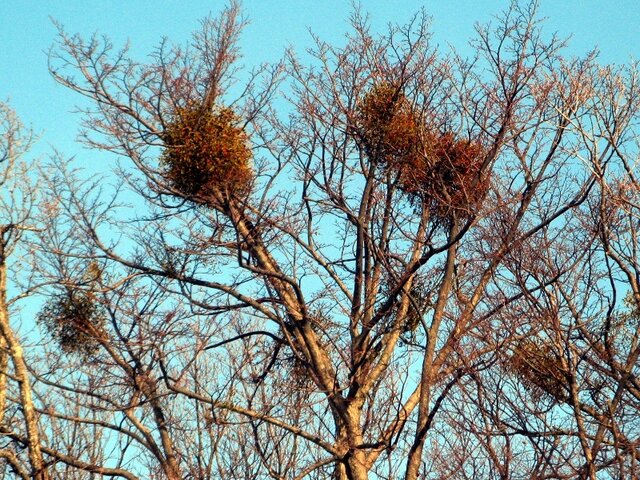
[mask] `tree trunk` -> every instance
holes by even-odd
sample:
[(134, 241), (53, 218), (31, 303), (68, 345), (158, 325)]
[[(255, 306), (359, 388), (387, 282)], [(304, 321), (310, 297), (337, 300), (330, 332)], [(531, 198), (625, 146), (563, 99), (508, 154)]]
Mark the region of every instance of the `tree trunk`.
[[(29, 461), (32, 471), (32, 478), (36, 480), (47, 480), (49, 476), (45, 470), (40, 445), (37, 416), (32, 398), (29, 376), (21, 345), (10, 326), (6, 292), (7, 285), (6, 264), (3, 251), (0, 255), (0, 334), (2, 341), (6, 346), (14, 367), (14, 374), (19, 384), (20, 394), (20, 400), (23, 412), (25, 423)], [(6, 376), (3, 369), (3, 383), (6, 388)], [(6, 400), (6, 390), (2, 391), (3, 401)], [(6, 358), (2, 361), (6, 366), (8, 362)], [(4, 250), (1, 244), (0, 249)]]
[(8, 357), (8, 347), (4, 337), (0, 336), (0, 426), (2, 426), (4, 419), (6, 406), (7, 388), (7, 381)]
[(336, 413), (336, 426), (339, 432), (337, 448), (342, 454), (343, 461), (337, 464), (334, 476), (337, 480), (367, 480), (369, 468), (367, 463), (366, 450), (361, 448), (363, 441), (362, 431), (360, 423), (362, 406), (352, 402), (343, 414)]
[(360, 449), (356, 449), (348, 452), (347, 456), (343, 462), (337, 464), (334, 476), (335, 480), (368, 480), (368, 469), (366, 465), (366, 456), (364, 451)]

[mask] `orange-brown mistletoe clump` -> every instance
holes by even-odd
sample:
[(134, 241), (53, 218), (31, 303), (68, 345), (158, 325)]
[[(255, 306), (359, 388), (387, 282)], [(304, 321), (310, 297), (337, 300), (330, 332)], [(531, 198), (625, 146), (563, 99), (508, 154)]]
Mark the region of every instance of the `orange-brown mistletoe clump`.
[(435, 218), (442, 222), (448, 222), (455, 216), (459, 218), (469, 217), (485, 196), (489, 185), (482, 176), (482, 169), (485, 156), (484, 148), (479, 143), (457, 139), (452, 132), (441, 134), (424, 134), (422, 142), (422, 154), (409, 157), (397, 167), (400, 174), (400, 188), (413, 197), (418, 199), (428, 207)]
[(174, 121), (166, 127), (163, 139), (166, 146), (161, 158), (161, 164), (165, 170), (165, 174), (172, 187), (190, 200), (200, 203), (208, 203), (207, 198), (216, 192), (246, 192), (252, 177), (251, 156), (247, 135), (241, 127), (237, 125), (238, 119), (231, 108), (219, 108), (212, 111), (197, 107), (190, 106), (177, 110)]
[(538, 398), (545, 394), (561, 401), (566, 399), (566, 374), (560, 360), (553, 351), (551, 346), (540, 341), (527, 340), (521, 342), (516, 346), (508, 364), (511, 371), (518, 375), (524, 386)]
[(397, 173), (399, 178), (399, 188), (425, 208), (429, 209), (435, 221), (447, 224), (454, 218), (468, 218), (487, 193), (488, 185), (482, 171), (486, 153), (482, 144), (470, 140), (458, 139), (454, 133), (436, 131), (425, 126), (411, 103), (399, 88), (386, 82), (372, 88), (357, 106), (357, 135), (364, 152), (371, 162)]
[(357, 107), (357, 121), (360, 140), (364, 151), (370, 160), (379, 163), (387, 164), (404, 160), (414, 155), (419, 144), (419, 119), (408, 100), (399, 88), (386, 82), (372, 88), (364, 97)]

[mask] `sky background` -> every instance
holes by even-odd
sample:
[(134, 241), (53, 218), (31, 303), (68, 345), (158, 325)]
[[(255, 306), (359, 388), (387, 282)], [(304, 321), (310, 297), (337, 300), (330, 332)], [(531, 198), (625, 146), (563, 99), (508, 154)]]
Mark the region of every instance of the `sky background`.
[[(39, 139), (31, 153), (32, 157), (45, 156), (55, 147), (67, 155), (76, 155), (86, 166), (100, 158), (75, 143), (80, 117), (70, 113), (80, 98), (53, 82), (47, 71), (47, 51), (55, 39), (56, 31), (51, 19), (59, 21), (69, 33), (79, 33), (84, 36), (97, 32), (110, 36), (117, 48), (129, 40), (136, 58), (143, 60), (164, 35), (177, 43), (184, 43), (199, 26), (198, 20), (221, 9), (223, 1), (78, 0), (1, 0), (0, 5), (0, 100), (8, 100), (25, 124), (31, 127)], [(325, 40), (341, 41), (346, 30), (352, 3), (347, 0), (244, 0), (243, 5), (250, 22), (242, 39), (244, 62), (249, 67), (260, 63), (278, 60), (286, 47), (291, 46), (301, 51), (311, 44), (309, 29)], [(625, 63), (640, 57), (640, 5), (637, 1), (595, 0), (540, 0), (540, 13), (548, 19), (545, 28), (547, 35), (557, 31), (561, 36), (572, 36), (568, 53), (579, 55), (598, 45), (601, 63)], [(374, 29), (382, 29), (387, 22), (405, 22), (422, 6), (433, 19), (432, 28), (435, 40), (445, 51), (451, 45), (464, 51), (474, 32), (475, 22), (485, 23), (509, 4), (506, 0), (435, 0), (420, 2), (388, 0), (362, 1), (363, 9), (369, 12)]]

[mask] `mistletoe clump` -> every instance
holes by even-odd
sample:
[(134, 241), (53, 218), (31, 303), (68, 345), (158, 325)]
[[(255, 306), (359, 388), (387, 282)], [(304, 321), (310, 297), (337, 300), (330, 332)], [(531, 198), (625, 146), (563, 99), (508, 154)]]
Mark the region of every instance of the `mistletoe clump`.
[(515, 348), (509, 360), (510, 370), (516, 373), (526, 388), (538, 398), (545, 394), (561, 401), (567, 398), (566, 383), (566, 372), (559, 359), (550, 345), (540, 341), (527, 340), (519, 343)]
[(238, 118), (231, 108), (221, 108), (210, 110), (190, 106), (177, 110), (174, 121), (166, 127), (163, 138), (165, 146), (161, 161), (165, 174), (173, 189), (194, 202), (206, 204), (211, 196), (217, 192), (241, 192), (247, 190), (252, 177), (251, 154), (246, 133), (238, 124)]
[(442, 223), (448, 223), (454, 218), (468, 218), (486, 195), (489, 184), (482, 175), (485, 153), (484, 147), (479, 143), (464, 139), (458, 139), (452, 132), (437, 134), (424, 134), (422, 144), (422, 154), (411, 156), (396, 165), (400, 175), (399, 185), (402, 190), (428, 207), (433, 217)]
[(99, 345), (99, 341), (105, 334), (106, 315), (102, 307), (90, 293), (70, 289), (65, 292), (55, 296), (46, 303), (38, 316), (38, 322), (45, 327), (49, 333), (66, 353), (75, 353), (85, 356), (95, 353)]
[(358, 136), (364, 151), (369, 159), (378, 163), (386, 164), (407, 162), (416, 154), (419, 141), (420, 124), (418, 116), (413, 109), (411, 104), (399, 88), (389, 83), (383, 83), (372, 88), (364, 97), (357, 107)]
[(357, 136), (364, 152), (371, 162), (397, 174), (399, 188), (422, 206), (429, 209), (434, 221), (449, 225), (453, 218), (468, 218), (486, 195), (488, 183), (482, 174), (486, 151), (480, 143), (465, 139), (460, 139), (452, 132), (440, 132), (424, 125), (414, 107), (399, 88), (389, 83), (382, 83), (371, 89), (357, 106)]

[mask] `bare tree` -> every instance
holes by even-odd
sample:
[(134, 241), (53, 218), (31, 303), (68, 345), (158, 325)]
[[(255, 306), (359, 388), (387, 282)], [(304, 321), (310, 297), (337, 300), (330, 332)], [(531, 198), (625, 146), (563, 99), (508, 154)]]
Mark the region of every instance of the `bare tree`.
[[(3, 460), (2, 477), (44, 480), (52, 478), (75, 478), (78, 471), (133, 479), (137, 478), (122, 469), (105, 467), (92, 449), (93, 439), (76, 412), (73, 420), (73, 428), (61, 428), (60, 423), (71, 418), (56, 414), (53, 405), (46, 405), (52, 394), (37, 378), (48, 368), (56, 368), (53, 357), (42, 359), (38, 357), (38, 348), (34, 346), (33, 317), (23, 318), (21, 311), (27, 300), (34, 302), (33, 294), (45, 286), (48, 280), (43, 280), (34, 266), (35, 254), (42, 244), (37, 238), (54, 232), (45, 230), (56, 210), (50, 205), (40, 205), (40, 193), (36, 188), (36, 164), (22, 159), (31, 144), (31, 134), (21, 124), (13, 110), (6, 104), (0, 102), (0, 185), (2, 189), (0, 197), (0, 443), (0, 456)], [(75, 412), (82, 411), (82, 403), (76, 400), (71, 407)], [(93, 455), (89, 462), (82, 460), (88, 455)], [(73, 472), (63, 471), (70, 466), (74, 468)]]
[[(11, 472), (21, 478), (31, 478), (42, 480), (48, 478), (43, 459), (40, 442), (40, 435), (37, 415), (34, 404), (30, 377), (22, 345), (11, 320), (11, 311), (14, 303), (25, 294), (19, 292), (13, 299), (9, 295), (9, 258), (13, 255), (23, 255), (20, 246), (24, 232), (33, 227), (29, 225), (34, 197), (34, 192), (27, 175), (26, 165), (20, 161), (20, 157), (29, 148), (30, 137), (15, 114), (6, 103), (0, 103), (0, 187), (2, 191), (0, 202), (0, 342), (0, 419), (3, 429), (3, 434), (10, 434), (14, 439), (0, 451)], [(18, 405), (21, 411), (22, 422), (6, 411), (12, 409), (13, 405)], [(28, 453), (28, 463), (22, 461), (16, 447), (26, 448)], [(11, 382), (17, 383), (17, 391), (8, 388)]]
[[(344, 47), (318, 40), (304, 63), (291, 51), (282, 65), (263, 66), (247, 74), (237, 69), (238, 37), (245, 23), (235, 2), (218, 17), (205, 19), (187, 48), (161, 43), (148, 63), (137, 62), (102, 38), (61, 35), (49, 58), (53, 77), (85, 97), (83, 141), (127, 159), (118, 174), (139, 196), (135, 198), (60, 165), (46, 183), (55, 210), (39, 243), (41, 280), (57, 284), (39, 319), (53, 339), (39, 365), (57, 365), (34, 373), (49, 403), (42, 413), (62, 431), (88, 425), (109, 453), (102, 458), (82, 451), (52, 457), (72, 468), (128, 478), (406, 478), (596, 478), (597, 474), (636, 479), (638, 439), (638, 272), (634, 245), (637, 222), (637, 71), (598, 66), (595, 53), (575, 60), (563, 56), (564, 41), (543, 35), (534, 3), (515, 3), (491, 25), (477, 28), (474, 59), (439, 53), (432, 44), (424, 12), (380, 35), (371, 31), (366, 16), (356, 9)], [(274, 94), (280, 85), (291, 105), (287, 119), (275, 110)], [(124, 198), (136, 204), (134, 214), (122, 204)]]

